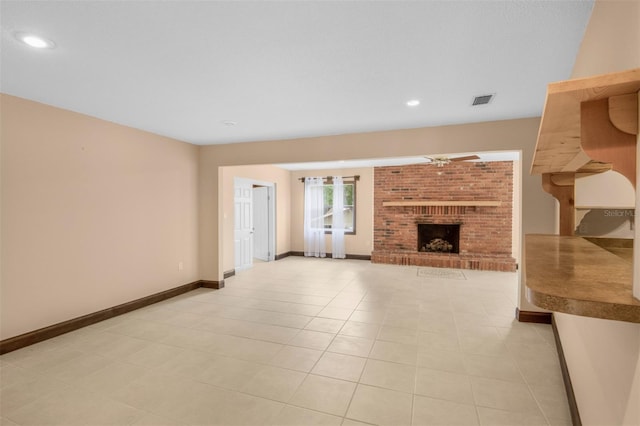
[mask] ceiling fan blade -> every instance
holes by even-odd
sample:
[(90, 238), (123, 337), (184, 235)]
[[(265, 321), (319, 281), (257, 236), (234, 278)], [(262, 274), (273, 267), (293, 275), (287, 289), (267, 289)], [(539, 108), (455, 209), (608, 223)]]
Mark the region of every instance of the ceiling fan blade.
[(464, 161), (480, 159), (480, 157), (476, 155), (469, 155), (471, 156), (467, 156), (450, 158), (450, 161), (454, 162), (457, 161)]

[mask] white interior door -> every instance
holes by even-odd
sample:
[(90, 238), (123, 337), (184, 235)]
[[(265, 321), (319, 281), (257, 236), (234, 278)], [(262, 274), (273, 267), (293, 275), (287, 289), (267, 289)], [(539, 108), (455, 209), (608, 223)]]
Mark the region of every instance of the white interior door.
[(251, 268), (253, 263), (253, 205), (253, 195), (252, 184), (236, 182), (235, 185), (234, 208), (234, 236), (235, 270), (241, 270)]
[(269, 261), (270, 256), (269, 247), (269, 188), (262, 186), (253, 188), (253, 215), (254, 237), (254, 258), (264, 261)]

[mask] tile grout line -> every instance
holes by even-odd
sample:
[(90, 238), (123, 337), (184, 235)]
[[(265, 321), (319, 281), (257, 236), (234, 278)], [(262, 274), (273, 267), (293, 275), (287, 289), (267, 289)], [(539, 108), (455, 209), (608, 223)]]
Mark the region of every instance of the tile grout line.
[[(328, 349), (339, 334), (340, 330), (342, 330), (342, 329), (348, 320), (345, 320), (345, 322), (338, 332), (334, 334), (333, 338), (330, 341), (313, 365), (306, 374), (305, 378), (298, 387), (290, 399), (293, 399), (297, 393), (299, 389), (304, 383), (312, 373), (312, 372), (318, 364), (319, 362), (324, 356), (328, 351)], [(343, 418), (343, 422), (348, 409), (348, 405), (347, 408), (342, 416), (338, 416)], [(333, 298), (332, 298), (330, 302), (327, 303), (327, 305), (336, 298), (339, 293)], [(316, 315), (313, 318), (310, 322), (314, 319), (319, 317), (317, 316), (322, 310)], [(302, 408), (307, 408), (305, 407), (299, 407)], [(354, 392), (355, 394), (355, 390), (354, 388)], [(326, 413), (324, 414), (328, 414), (330, 413)], [(321, 376), (324, 377), (326, 376)], [(357, 383), (356, 386), (357, 388)]]

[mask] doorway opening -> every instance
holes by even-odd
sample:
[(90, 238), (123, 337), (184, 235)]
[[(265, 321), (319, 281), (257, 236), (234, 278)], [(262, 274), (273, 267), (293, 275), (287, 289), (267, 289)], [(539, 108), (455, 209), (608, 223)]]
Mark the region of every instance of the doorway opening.
[(244, 178), (234, 178), (234, 268), (236, 272), (248, 269), (252, 267), (255, 259), (259, 261), (267, 262), (275, 260), (275, 200), (276, 196), (275, 183), (258, 181)]

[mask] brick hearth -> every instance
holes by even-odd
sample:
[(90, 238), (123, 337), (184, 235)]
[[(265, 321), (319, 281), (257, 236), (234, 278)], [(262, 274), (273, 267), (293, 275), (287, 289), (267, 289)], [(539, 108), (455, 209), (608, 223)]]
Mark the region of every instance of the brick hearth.
[[(441, 168), (425, 164), (374, 168), (374, 248), (371, 261), (378, 263), (502, 271), (513, 271), (517, 268), (512, 252), (513, 162), (493, 162), (483, 163), (462, 162), (449, 164)], [(443, 224), (460, 224), (460, 254), (446, 253), (419, 252), (417, 248), (417, 227), (420, 223)], [(500, 206), (383, 206), (383, 202), (399, 202), (434, 201), (438, 202), (457, 201), (473, 202), (482, 201), (498, 201)]]

